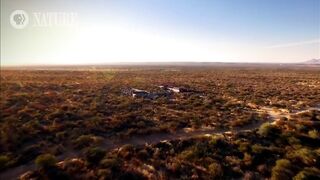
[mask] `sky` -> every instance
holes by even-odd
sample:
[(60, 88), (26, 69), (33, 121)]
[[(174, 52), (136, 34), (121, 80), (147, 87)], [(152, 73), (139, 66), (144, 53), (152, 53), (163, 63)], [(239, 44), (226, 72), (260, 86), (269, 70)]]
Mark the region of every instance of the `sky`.
[[(320, 57), (320, 0), (314, 0), (160, 0), (72, 0), (68, 1), (62, 0), (51, 1), (39, 0), (1, 0), (1, 66), (30, 65), (79, 64), (103, 64), (124, 62), (239, 62), (294, 63)], [(12, 25), (13, 15), (14, 10), (23, 10), (28, 15), (29, 23), (22, 29), (18, 29)]]

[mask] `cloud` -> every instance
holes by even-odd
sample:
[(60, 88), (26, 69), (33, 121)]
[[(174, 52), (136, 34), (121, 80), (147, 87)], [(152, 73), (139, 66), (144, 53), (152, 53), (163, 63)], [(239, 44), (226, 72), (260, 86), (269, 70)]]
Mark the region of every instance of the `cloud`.
[(314, 40), (310, 40), (304, 41), (294, 42), (282, 44), (273, 45), (266, 48), (274, 49), (272, 48), (284, 48), (291, 47), (300, 46), (312, 44), (320, 44), (320, 39), (312, 39)]

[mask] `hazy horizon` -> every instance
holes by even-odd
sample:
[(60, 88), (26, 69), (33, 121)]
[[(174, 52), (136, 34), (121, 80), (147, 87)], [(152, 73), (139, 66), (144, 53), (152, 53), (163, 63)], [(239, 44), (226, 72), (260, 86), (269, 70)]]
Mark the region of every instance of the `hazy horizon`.
[[(161, 0), (150, 1), (144, 0), (132, 1), (128, 0), (112, 1), (63, 1), (59, 0), (54, 2), (34, 0), (29, 1), (13, 0), (2, 0), (1, 5), (1, 66), (40, 65), (66, 65), (101, 64), (162, 62), (219, 62), (242, 63), (297, 63), (311, 59), (320, 59), (320, 1), (315, 0), (305, 1), (301, 0), (267, 1), (249, 0), (237, 1), (179, 0), (175, 1)], [(14, 29), (10, 23), (10, 15), (15, 10), (24, 10), (29, 16), (29, 24), (23, 29)], [(60, 23), (61, 19), (50, 21), (54, 13), (62, 13), (73, 16), (73, 20), (66, 25)]]

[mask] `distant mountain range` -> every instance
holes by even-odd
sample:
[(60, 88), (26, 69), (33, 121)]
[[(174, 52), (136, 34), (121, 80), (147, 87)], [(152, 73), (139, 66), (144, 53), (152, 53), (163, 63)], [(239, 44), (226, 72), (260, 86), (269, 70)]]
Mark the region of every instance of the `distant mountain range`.
[(303, 64), (315, 64), (320, 65), (320, 59), (313, 59), (305, 61), (304, 60)]

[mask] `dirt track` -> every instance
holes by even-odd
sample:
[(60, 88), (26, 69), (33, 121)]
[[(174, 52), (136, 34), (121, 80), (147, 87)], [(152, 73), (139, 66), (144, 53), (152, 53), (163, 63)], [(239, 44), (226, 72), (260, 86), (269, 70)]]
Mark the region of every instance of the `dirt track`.
[[(113, 140), (113, 141), (109, 140), (105, 140), (100, 147), (109, 150), (115, 149), (120, 147), (126, 144), (131, 144), (135, 146), (138, 146), (146, 144), (152, 144), (160, 142), (165, 140), (169, 140), (187, 139), (208, 134), (222, 134), (228, 132), (235, 132), (233, 133), (244, 131), (253, 130), (257, 128), (262, 124), (266, 122), (270, 122), (271, 123), (276, 121), (283, 117), (291, 118), (289, 116), (311, 110), (316, 110), (320, 111), (319, 107), (315, 108), (311, 108), (293, 113), (289, 113), (288, 111), (284, 110), (277, 110), (272, 108), (266, 107), (262, 107), (256, 110), (259, 114), (264, 112), (269, 115), (268, 121), (261, 121), (241, 127), (232, 129), (233, 130), (227, 129), (219, 129), (207, 128), (191, 130), (189, 129), (183, 129), (178, 131), (174, 133), (158, 133), (147, 135), (140, 135), (134, 136), (124, 139)], [(16, 179), (22, 174), (28, 171), (37, 169), (33, 161), (23, 165), (12, 168), (5, 171), (0, 174), (0, 179), (7, 180)], [(70, 150), (65, 152), (61, 155), (56, 158), (60, 161), (66, 158), (80, 157), (81, 151)]]

